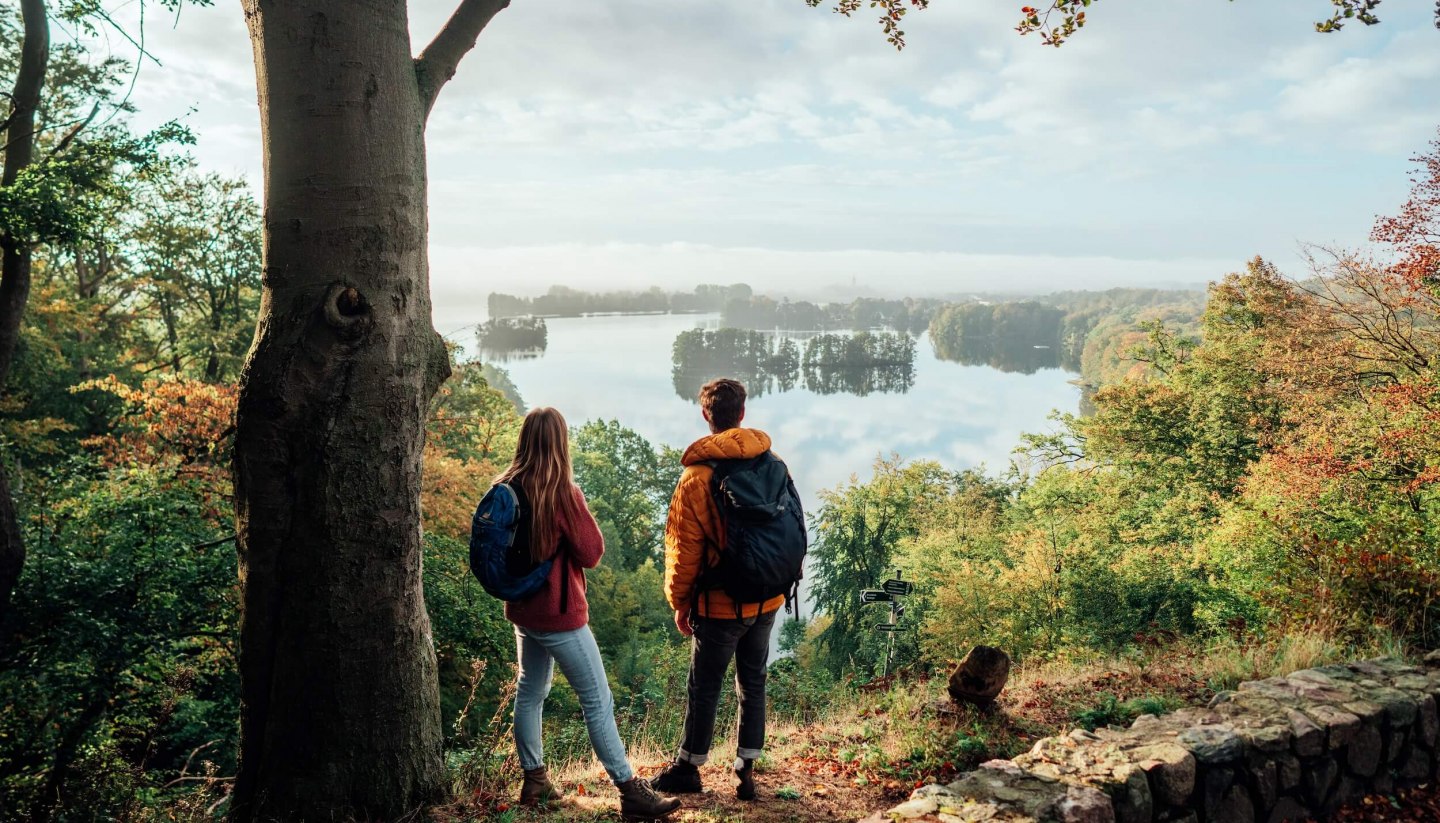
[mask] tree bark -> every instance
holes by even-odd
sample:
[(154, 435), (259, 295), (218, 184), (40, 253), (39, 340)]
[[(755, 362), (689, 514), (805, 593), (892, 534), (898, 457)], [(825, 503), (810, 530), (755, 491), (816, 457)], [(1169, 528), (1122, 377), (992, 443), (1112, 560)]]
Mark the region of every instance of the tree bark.
[(236, 819), (395, 819), (437, 799), (445, 789), (436, 659), (421, 586), (420, 474), (426, 409), (449, 370), (446, 349), (432, 325), (428, 278), (424, 109), (409, 41), (405, 3), (373, 0), (243, 0), (256, 63), (265, 163), (264, 263), (259, 327), (241, 377), (235, 455), (237, 528), (242, 586), (241, 657), (242, 690), (241, 757), (231, 815)]
[[(23, 31), (20, 61), (5, 128), (0, 137), (5, 147), (3, 171), (0, 175), (0, 186), (12, 186), (20, 173), (33, 162), (35, 150), (35, 120), (45, 79), (49, 54), (48, 19), (44, 0), (21, 0)], [(28, 239), (0, 233), (0, 399), (8, 395), (5, 388), (19, 339), (20, 326), (31, 286), (31, 250)], [(25, 549), (15, 506), (11, 495), (4, 461), (0, 458), (0, 492), (5, 498), (0, 504), (0, 625), (4, 624), (9, 612), (9, 600), (24, 565)]]

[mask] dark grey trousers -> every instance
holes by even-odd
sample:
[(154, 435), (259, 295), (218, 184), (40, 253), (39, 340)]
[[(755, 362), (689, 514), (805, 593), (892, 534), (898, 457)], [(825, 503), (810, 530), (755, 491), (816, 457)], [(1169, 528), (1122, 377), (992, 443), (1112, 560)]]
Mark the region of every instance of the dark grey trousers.
[(700, 766), (708, 760), (721, 690), (731, 659), (735, 660), (735, 684), (740, 706), (737, 757), (749, 760), (759, 758), (765, 742), (766, 679), (771, 633), (777, 610), (755, 617), (740, 619), (693, 617), (692, 656), (687, 685), (687, 700), (683, 741), (677, 758)]

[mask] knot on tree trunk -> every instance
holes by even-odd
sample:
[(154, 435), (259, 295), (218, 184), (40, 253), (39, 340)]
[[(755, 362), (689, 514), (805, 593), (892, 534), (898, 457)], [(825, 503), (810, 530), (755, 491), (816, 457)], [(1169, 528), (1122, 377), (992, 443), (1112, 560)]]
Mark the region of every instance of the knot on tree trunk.
[(332, 327), (345, 339), (356, 339), (364, 335), (370, 328), (372, 316), (372, 307), (365, 295), (356, 288), (342, 283), (334, 283), (328, 290), (323, 308), (326, 321)]

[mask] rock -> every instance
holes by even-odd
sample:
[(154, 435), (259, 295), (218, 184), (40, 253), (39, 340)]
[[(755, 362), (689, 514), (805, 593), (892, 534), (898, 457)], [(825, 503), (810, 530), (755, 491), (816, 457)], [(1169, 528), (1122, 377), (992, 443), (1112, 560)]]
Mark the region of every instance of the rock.
[(1338, 765), (1331, 759), (1327, 757), (1315, 762), (1303, 771), (1301, 783), (1305, 799), (1312, 807), (1319, 808), (1324, 807), (1330, 798), (1339, 770)]
[(1399, 770), (1399, 777), (1403, 780), (1410, 783), (1417, 783), (1428, 779), (1431, 773), (1431, 761), (1429, 755), (1419, 749), (1415, 748)]
[(1200, 763), (1209, 765), (1230, 763), (1238, 760), (1243, 752), (1241, 740), (1232, 728), (1226, 725), (1202, 726), (1185, 730), (1178, 735), (1177, 741), (1192, 753)]
[(1393, 730), (1388, 733), (1388, 739), (1383, 757), (1382, 763), (1389, 764), (1395, 764), (1401, 762), (1408, 757), (1411, 750), (1409, 737), (1403, 730)]
[(1251, 767), (1249, 771), (1255, 794), (1255, 800), (1262, 814), (1274, 806), (1279, 796), (1279, 788), (1278, 765), (1272, 760), (1267, 760), (1262, 763)]
[(1352, 801), (1359, 800), (1369, 793), (1364, 781), (1348, 775), (1341, 775), (1338, 788), (1331, 799), (1331, 802), (1338, 806)]
[(1413, 723), (1418, 713), (1418, 702), (1408, 694), (1398, 689), (1386, 687), (1369, 690), (1368, 699), (1384, 707), (1387, 718), (1392, 728), (1406, 727)]
[(1378, 730), (1369, 726), (1363, 726), (1349, 745), (1347, 752), (1347, 764), (1350, 770), (1362, 777), (1370, 777), (1375, 775), (1381, 759), (1383, 740)]
[(1055, 806), (1056, 818), (1060, 823), (1115, 823), (1115, 814), (1109, 798), (1103, 793), (1097, 790), (1083, 787), (1071, 786), (1066, 794)]
[(1424, 666), (1429, 669), (1440, 669), (1440, 649), (1427, 653), (1423, 659)]
[(1231, 702), (1237, 696), (1238, 692), (1226, 690), (1217, 692), (1207, 704), (1207, 708), (1214, 709), (1221, 705)]
[(1233, 771), (1222, 767), (1205, 771), (1202, 779), (1198, 799), (1198, 803), (1202, 819), (1209, 821), (1224, 819), (1216, 816), (1233, 784)]
[(1279, 800), (1269, 816), (1268, 823), (1301, 823), (1301, 821), (1309, 820), (1312, 816), (1309, 810), (1293, 798), (1284, 797)]
[(914, 798), (891, 809), (889, 813), (890, 818), (900, 820), (915, 819), (927, 815), (935, 814), (939, 808), (939, 801), (935, 795)]
[(1430, 695), (1426, 695), (1419, 704), (1419, 713), (1417, 726), (1420, 742), (1427, 747), (1432, 747), (1436, 744), (1437, 733), (1440, 733), (1440, 713), (1437, 713), (1437, 706), (1434, 697)]
[(1291, 709), (1285, 712), (1291, 726), (1294, 752), (1303, 757), (1317, 756), (1323, 752), (1325, 747), (1325, 731), (1306, 715), (1298, 711)]
[(1313, 683), (1324, 686), (1333, 686), (1336, 682), (1335, 678), (1323, 672), (1313, 669), (1295, 672), (1288, 676), (1287, 681), (1300, 681)]
[(1343, 709), (1359, 717), (1362, 722), (1368, 725), (1377, 727), (1382, 723), (1387, 711), (1384, 706), (1374, 701), (1361, 699), (1349, 702), (1344, 704)]
[(1301, 761), (1293, 755), (1283, 754), (1277, 756), (1275, 761), (1277, 768), (1278, 787), (1281, 793), (1289, 792), (1299, 786), (1302, 773)]
[(1136, 749), (1131, 753), (1138, 765), (1147, 775), (1156, 798), (1165, 805), (1178, 806), (1188, 803), (1194, 793), (1197, 767), (1195, 758), (1187, 749), (1172, 743), (1161, 743)]
[(1327, 736), (1328, 748), (1333, 751), (1346, 745), (1351, 741), (1362, 725), (1360, 718), (1355, 715), (1331, 706), (1323, 705), (1308, 706), (1303, 712), (1322, 727), (1328, 729)]
[(1237, 785), (1232, 787), (1224, 796), (1220, 804), (1216, 809), (1214, 816), (1207, 817), (1208, 820), (1221, 821), (1228, 823), (1254, 823), (1256, 816), (1254, 807), (1248, 794), (1242, 786)]
[(1001, 692), (1007, 683), (1011, 665), (1010, 657), (1003, 651), (992, 646), (976, 645), (956, 667), (949, 677), (949, 694), (956, 703), (965, 702), (981, 707), (989, 706)]
[(1115, 780), (1124, 784), (1118, 787), (1111, 796), (1115, 816), (1118, 823), (1151, 823), (1154, 806), (1151, 792), (1145, 772), (1139, 767), (1134, 765), (1124, 765), (1114, 772)]

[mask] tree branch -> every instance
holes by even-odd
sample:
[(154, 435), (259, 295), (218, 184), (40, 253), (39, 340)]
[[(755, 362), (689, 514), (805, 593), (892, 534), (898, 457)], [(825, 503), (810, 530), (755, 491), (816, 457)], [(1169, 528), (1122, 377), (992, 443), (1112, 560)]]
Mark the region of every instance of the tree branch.
[(100, 110), (101, 104), (97, 100), (88, 116), (72, 127), (52, 149), (46, 157), (53, 157), (64, 151), (79, 133), (92, 122)]
[(474, 47), (480, 33), (494, 16), (509, 5), (510, 0), (461, 0), (460, 4), (441, 30), (415, 61), (415, 70), (425, 114), (427, 119), (442, 86), (454, 76), (462, 58)]

